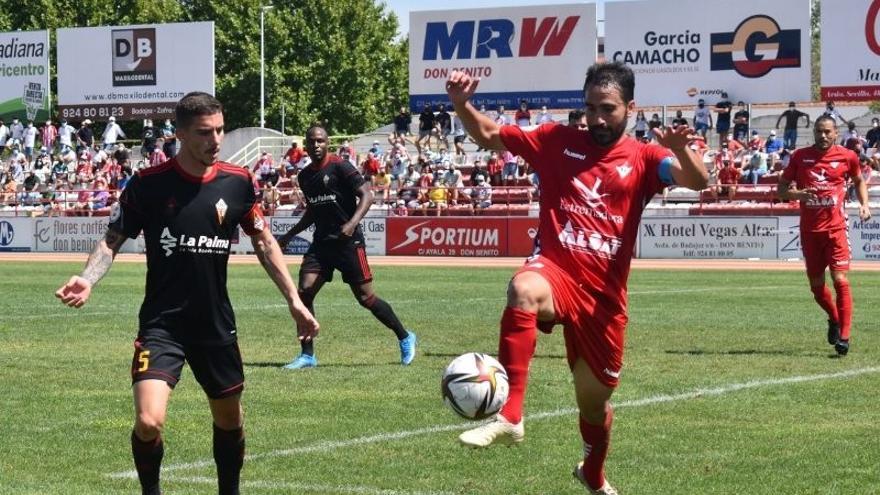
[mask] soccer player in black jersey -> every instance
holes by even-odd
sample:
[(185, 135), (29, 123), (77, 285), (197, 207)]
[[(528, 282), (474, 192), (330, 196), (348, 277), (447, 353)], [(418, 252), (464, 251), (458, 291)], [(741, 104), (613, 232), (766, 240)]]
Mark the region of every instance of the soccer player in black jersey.
[(107, 232), (92, 253), (82, 274), (73, 277), (55, 293), (65, 305), (80, 308), (88, 301), (93, 286), (106, 274), (124, 241), (144, 233), (147, 260), (146, 293), (139, 315), (139, 328), (131, 370), (136, 417), (130, 443), (143, 494), (159, 494), (159, 473), (164, 450), (162, 436), (168, 401), (186, 360), (206, 394), (213, 418), (213, 449), (220, 494), (239, 494), (239, 475), (244, 456), (243, 414), (240, 399), (244, 384), (243, 367), (237, 343), (235, 319), (226, 288), (227, 268), (231, 240), (239, 225), (251, 236), (257, 257), (286, 300), (301, 340), (311, 340), (318, 332), (318, 323), (300, 300), (277, 243), (267, 227), (256, 197), (251, 176), (247, 170), (217, 161), (225, 127), (221, 103), (207, 93), (189, 93), (176, 106), (177, 135), (183, 143), (179, 155), (161, 165), (143, 170), (132, 178), (112, 212)]
[[(328, 153), (328, 138), (325, 128), (313, 126), (307, 130), (305, 148), (312, 162), (298, 174), (298, 183), (305, 197), (307, 208), (298, 223), (278, 240), (283, 248), (299, 233), (314, 224), (315, 230), (312, 244), (304, 256), (299, 275), (299, 296), (308, 309), (314, 314), (314, 298), (325, 283), (332, 281), (334, 270), (339, 270), (344, 281), (362, 306), (370, 310), (377, 319), (394, 332), (398, 340), (402, 365), (409, 365), (415, 356), (416, 334), (405, 329), (388, 303), (375, 295), (372, 286), (372, 275), (368, 264), (360, 222), (372, 204), (373, 196), (370, 185), (350, 162)], [(317, 366), (313, 341), (301, 339), (302, 352), (290, 363), (284, 366), (288, 369), (310, 368)]]

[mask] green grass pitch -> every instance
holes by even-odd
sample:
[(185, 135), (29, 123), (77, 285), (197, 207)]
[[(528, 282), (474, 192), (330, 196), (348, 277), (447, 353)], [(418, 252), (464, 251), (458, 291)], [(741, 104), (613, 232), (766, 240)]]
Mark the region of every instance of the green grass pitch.
[[(470, 450), (458, 446), (456, 436), (467, 426), (440, 403), (439, 373), (454, 356), (470, 350), (497, 354), (497, 326), (511, 269), (375, 267), (377, 292), (419, 336), (418, 356), (411, 367), (401, 368), (394, 336), (360, 307), (340, 280), (325, 286), (315, 305), (322, 329), (316, 348), (321, 367), (294, 373), (278, 369), (298, 351), (290, 318), (279, 294), (258, 265), (229, 266), (229, 288), (236, 312), (247, 381), (244, 397), (248, 456), (243, 473), (243, 494), (299, 493), (388, 495), (505, 494), (583, 494), (569, 472), (582, 453), (561, 331), (540, 336), (526, 403), (526, 440), (520, 447)], [(852, 351), (845, 359), (837, 359), (825, 341), (825, 319), (812, 299), (803, 272), (635, 271), (630, 278), (630, 313), (624, 371), (613, 401), (618, 405), (606, 475), (622, 494), (880, 494), (880, 401), (880, 273), (851, 273), (855, 306)], [(133, 415), (128, 372), (146, 268), (139, 264), (116, 264), (81, 311), (62, 307), (52, 292), (82, 265), (40, 262), (0, 264), (0, 412), (0, 494), (97, 494), (138, 493), (128, 442)], [(209, 413), (202, 391), (186, 368), (169, 407), (163, 485), (168, 494), (215, 493)]]

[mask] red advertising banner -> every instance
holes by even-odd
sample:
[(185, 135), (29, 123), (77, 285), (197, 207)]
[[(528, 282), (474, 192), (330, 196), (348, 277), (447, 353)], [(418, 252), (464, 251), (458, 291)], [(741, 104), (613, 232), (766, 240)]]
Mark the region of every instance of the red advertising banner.
[(536, 218), (515, 217), (511, 218), (447, 217), (432, 218), (428, 217), (389, 217), (386, 221), (386, 255), (457, 256), (472, 257), (523, 256), (531, 254), (538, 222)]

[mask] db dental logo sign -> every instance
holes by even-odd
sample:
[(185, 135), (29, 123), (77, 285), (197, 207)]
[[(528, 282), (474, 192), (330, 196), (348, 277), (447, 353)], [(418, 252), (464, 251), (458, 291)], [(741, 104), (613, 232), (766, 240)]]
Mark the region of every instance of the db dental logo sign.
[(6, 221), (0, 221), (0, 247), (6, 247), (11, 245), (15, 237), (15, 233), (12, 224)]
[(745, 19), (733, 32), (711, 33), (711, 71), (733, 70), (743, 77), (752, 78), (762, 77), (775, 68), (797, 68), (801, 66), (801, 29), (782, 30), (774, 19), (765, 15), (756, 15)]
[(139, 29), (133, 29), (111, 30), (112, 54), (113, 86), (153, 86), (157, 85), (156, 76), (156, 35), (155, 28), (143, 28)]

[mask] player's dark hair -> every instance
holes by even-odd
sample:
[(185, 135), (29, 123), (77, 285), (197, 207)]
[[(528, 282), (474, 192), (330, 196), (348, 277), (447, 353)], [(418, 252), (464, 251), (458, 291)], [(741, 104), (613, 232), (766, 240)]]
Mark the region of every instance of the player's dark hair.
[(213, 96), (207, 93), (201, 92), (190, 92), (183, 97), (177, 104), (175, 108), (175, 119), (178, 127), (185, 128), (189, 126), (196, 117), (215, 114), (223, 112), (223, 104)]
[(634, 94), (635, 80), (634, 75), (630, 67), (621, 62), (605, 62), (594, 64), (588, 69), (583, 89), (585, 95), (592, 86), (606, 87), (610, 86), (616, 87), (620, 91), (623, 102), (628, 103), (634, 99)]
[(578, 121), (583, 118), (586, 114), (584, 110), (580, 109), (576, 109), (578, 110), (573, 110), (569, 112), (568, 117), (569, 122), (574, 122)]
[(814, 123), (814, 128), (818, 128), (820, 122), (825, 121), (829, 121), (832, 123), (832, 127), (837, 130), (837, 124), (836, 119), (829, 115), (822, 115), (817, 118), (816, 119)]

